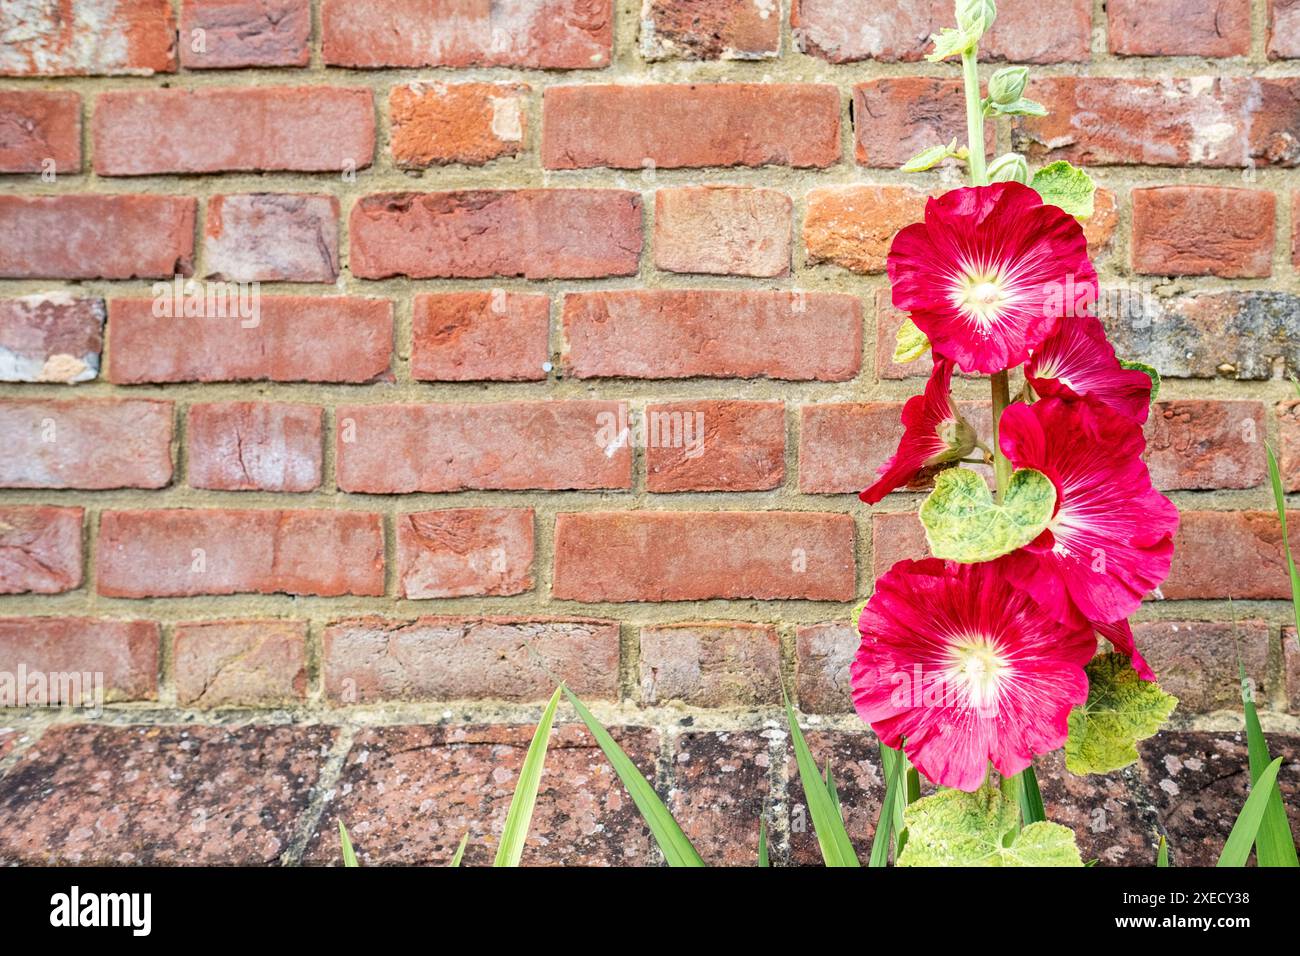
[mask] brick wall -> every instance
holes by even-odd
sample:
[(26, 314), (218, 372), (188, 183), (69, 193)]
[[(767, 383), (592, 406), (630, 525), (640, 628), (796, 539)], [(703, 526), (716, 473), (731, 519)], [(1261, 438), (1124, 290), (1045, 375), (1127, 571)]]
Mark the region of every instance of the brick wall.
[[(918, 217), (926, 193), (958, 184), (955, 168), (908, 178), (896, 169), (919, 148), (965, 134), (957, 72), (922, 60), (926, 36), (951, 18), (946, 0), (548, 0), (490, 5), (431, 0), (65, 0), (0, 9), (0, 118), (0, 667), (102, 672), (111, 704), (104, 723), (31, 711), (0, 718), (0, 859), (332, 860), (334, 816), (342, 814), (370, 859), (444, 860), (468, 828), (471, 860), (488, 858), (538, 706), (561, 678), (595, 705), (671, 799), (709, 860), (750, 860), (759, 813), (767, 815), (781, 860), (817, 858), (775, 710), (784, 681), (812, 722), (814, 749), (836, 760), (855, 833), (866, 840), (880, 785), (872, 741), (847, 704), (851, 608), (892, 561), (923, 552), (914, 494), (893, 494), (873, 514), (854, 497), (896, 441), (898, 410), (927, 369), (890, 362), (896, 324), (882, 269), (893, 232)], [(1231, 805), (1240, 798), (1204, 760), (1242, 761), (1233, 718), (1237, 653), (1257, 682), (1277, 751), (1300, 754), (1300, 663), (1265, 470), (1264, 440), (1278, 444), (1289, 490), (1300, 491), (1300, 412), (1284, 375), (1300, 362), (1300, 3), (1281, 0), (1003, 0), (985, 60), (1034, 64), (1031, 94), (1054, 111), (996, 131), (995, 148), (1088, 165), (1102, 188), (1089, 242), (1114, 303), (1108, 322), (1121, 354), (1157, 365), (1166, 382), (1149, 430), (1151, 472), (1185, 514), (1173, 575), (1136, 625), (1147, 657), (1182, 703), (1179, 730), (1148, 744), (1140, 773), (1081, 783), (1046, 768), (1048, 802), (1104, 862), (1145, 864), (1158, 827), (1192, 858), (1220, 838), (1168, 800), (1171, 786)], [(532, 861), (653, 862), (655, 852), (589, 741), (571, 728), (540, 806)], [(257, 317), (157, 315), (158, 286), (174, 277), (260, 285)], [(126, 822), (89, 840), (66, 822), (110, 798), (76, 781), (115, 774)], [(214, 821), (203, 840), (158, 805), (201, 811)], [(214, 791), (173, 779), (176, 766), (230, 778)], [(263, 822), (255, 838), (217, 811), (252, 807)], [(964, 381), (958, 392), (979, 413), (987, 393)]]

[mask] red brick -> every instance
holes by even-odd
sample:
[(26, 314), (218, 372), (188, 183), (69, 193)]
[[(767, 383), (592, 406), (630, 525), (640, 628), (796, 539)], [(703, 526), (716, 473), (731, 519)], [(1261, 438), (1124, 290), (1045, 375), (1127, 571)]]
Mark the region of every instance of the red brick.
[(307, 622), (282, 620), (251, 620), (247, 621), (212, 621), (177, 624), (172, 639), (172, 663), (178, 703), (184, 706), (217, 707), (266, 707), (291, 705), (305, 699), (307, 684), (306, 658)]
[(624, 377), (637, 378), (770, 378), (784, 380), (848, 381), (856, 376), (861, 366), (862, 344), (861, 304), (856, 296), (828, 293), (743, 290), (620, 290), (570, 294), (564, 297), (563, 322), (568, 349), (565, 359), (567, 373), (578, 378)]
[(107, 377), (115, 384), (198, 381), (207, 382), (248, 380), (364, 383), (388, 377), (392, 358), (393, 336), (393, 305), (388, 299), (356, 297), (260, 297), (256, 316), (246, 319), (239, 316), (185, 318), (154, 315), (152, 299), (115, 299), (110, 302), (111, 351)]
[(626, 405), (616, 402), (574, 400), (472, 404), (355, 405), (338, 407), (337, 484), (344, 491), (383, 494), (491, 489), (513, 490), (630, 489), (632, 458), (627, 429)]
[(899, 380), (911, 378), (929, 378), (933, 365), (931, 353), (927, 352), (919, 358), (909, 363), (897, 363), (892, 360), (897, 342), (897, 332), (909, 314), (893, 307), (891, 288), (885, 287), (877, 290), (875, 295), (877, 336), (876, 341), (876, 359), (877, 377), (882, 380)]
[(749, 60), (775, 57), (780, 55), (781, 6), (768, 0), (645, 0), (641, 12), (640, 50), (644, 59)]
[(901, 420), (901, 402), (872, 402), (868, 403), (824, 403), (802, 406), (801, 413), (799, 460), (799, 486), (801, 492), (814, 494), (857, 493), (874, 482), (878, 467), (895, 452), (903, 431)]
[(306, 67), (310, 61), (311, 15), (309, 0), (183, 0), (180, 22), (180, 62), (188, 69), (207, 69), (257, 67)]
[(82, 165), (81, 134), (81, 98), (78, 93), (67, 91), (0, 90), (0, 173), (79, 173)]
[[(925, 77), (895, 77), (869, 81), (853, 87), (853, 104), (855, 156), (859, 164), (872, 167), (887, 168), (900, 167), (921, 151), (939, 143), (949, 143), (954, 137), (963, 143), (966, 138), (964, 91), (960, 81)], [(989, 150), (994, 146), (994, 124), (988, 124), (986, 137)]]
[(171, 278), (174, 274), (191, 275), (193, 266), (196, 202), (193, 198), (141, 195), (67, 195), (38, 197), (0, 196), (0, 278), (113, 279), (148, 278)]
[(323, 673), (326, 698), (335, 703), (348, 704), (390, 700), (427, 700), (488, 699), (514, 701), (545, 701), (561, 680), (582, 698), (616, 699), (620, 652), (618, 624), (613, 621), (427, 617), (412, 621), (368, 617), (331, 624), (323, 636)]
[(534, 513), (531, 509), (471, 508), (436, 510), (397, 516), (397, 555), (402, 597), (415, 599), (489, 595), (496, 596), (522, 593), (534, 587), (531, 573), (534, 551)]
[(158, 597), (246, 593), (333, 596), (346, 594), (376, 596), (384, 594), (384, 536), (380, 515), (359, 512), (311, 510), (166, 509), (154, 511), (105, 511), (101, 517), (97, 551), (98, 593), (111, 597)]
[(772, 189), (731, 186), (691, 186), (658, 190), (655, 197), (654, 254), (656, 268), (671, 272), (774, 277), (788, 274), (790, 266), (792, 202), (786, 194)]
[(855, 622), (846, 614), (846, 621), (801, 627), (796, 631), (797, 677), (798, 707), (802, 713), (819, 714), (853, 713), (849, 669), (862, 641)]
[(759, 166), (828, 167), (840, 161), (839, 90), (827, 84), (719, 83), (679, 85), (591, 85), (550, 87), (545, 92), (543, 102), (542, 165), (552, 169), (603, 167), (636, 169), (717, 166)]
[(1145, 56), (1193, 56), (1216, 57), (1246, 56), (1249, 52), (1251, 36), (1251, 0), (1107, 0), (1109, 51), (1122, 55)]
[(1284, 488), (1288, 492), (1300, 491), (1300, 400), (1291, 400), (1278, 403), (1275, 410), (1278, 421), (1279, 439), (1278, 456), (1279, 466)]
[(524, 148), (530, 87), (525, 84), (472, 83), (454, 84), (417, 82), (393, 87), (388, 98), (391, 127), (390, 150), (399, 166), (422, 167), (454, 163), (480, 166), (496, 158), (516, 155)]
[(83, 581), (82, 508), (12, 506), (0, 508), (0, 594), (36, 593), (55, 594), (79, 589)]
[(901, 512), (872, 514), (872, 578), (877, 579), (890, 569), (898, 561), (906, 559), (920, 559), (930, 556), (924, 529), (915, 510)]
[(550, 360), (550, 304), (548, 296), (494, 290), (490, 292), (424, 293), (414, 296), (411, 371), (414, 378), (421, 381), (545, 381)]
[(644, 439), (648, 492), (703, 491), (748, 491), (769, 490), (779, 487), (784, 479), (785, 410), (782, 402), (734, 401), (694, 401), (646, 405)]
[[(929, 36), (955, 24), (952, 0), (900, 0), (890, 6), (887, 17), (871, 0), (794, 0), (791, 19), (796, 47), (810, 55), (838, 63), (866, 60), (915, 62), (931, 51)], [(1088, 0), (1002, 0), (997, 5), (998, 16), (991, 30), (981, 41), (980, 53), (983, 60), (1007, 60), (1026, 64), (1089, 61), (1092, 3)]]
[(350, 0), (324, 0), (321, 17), (324, 60), (328, 65), (366, 68), (444, 66), (449, 67), (509, 66), (544, 69), (592, 69), (609, 65), (614, 37), (612, 8), (608, 0), (543, 0), (529, 4), (465, 4), (453, 0), (375, 0), (361, 7)]
[(209, 200), (204, 240), (208, 278), (241, 282), (272, 281), (335, 282), (339, 272), (338, 234), (339, 204), (335, 196), (321, 195), (259, 193), (238, 195), (218, 195)]
[(273, 87), (118, 90), (98, 95), (92, 125), (95, 173), (102, 176), (132, 176), (162, 173), (201, 173), (247, 171), (288, 171), (313, 172), (357, 170), (371, 165), (375, 143), (374, 115), (371, 90), (361, 88), (312, 86), (308, 87)]
[(448, 192), (374, 194), (356, 201), (350, 217), (351, 271), (355, 277), (375, 279), (401, 275), (417, 278), (521, 276), (531, 279), (580, 278), (635, 274), (642, 246), (640, 196), (632, 191), (593, 189), (525, 189)]
[(844, 187), (822, 187), (810, 191), (805, 198), (806, 210), (803, 226), (803, 242), (809, 264), (830, 263), (861, 274), (885, 272), (888, 251), (897, 232), (905, 226), (921, 220), (925, 203), (925, 195), (911, 187), (857, 185)]
[(234, 402), (191, 405), (188, 415), (187, 450), (189, 484), (193, 487), (228, 491), (253, 490), (280, 492), (308, 492), (320, 487), (322, 471), (322, 409), (317, 406), (282, 403)]
[(751, 598), (850, 601), (855, 593), (854, 522), (845, 514), (770, 511), (766, 512), (617, 512), (563, 513), (556, 516), (553, 597), (586, 602), (678, 601)]
[(1133, 207), (1132, 262), (1135, 272), (1151, 275), (1211, 275), (1229, 278), (1265, 278), (1271, 274), (1276, 212), (1274, 193), (1260, 190), (1206, 186), (1167, 186), (1135, 189), (1132, 193)]
[(0, 48), (0, 75), (21, 76), (111, 75), (167, 73), (176, 71), (175, 26), (170, 0), (54, 0), (50, 2), (13, 4), (10, 10), (0, 12), (0, 30), (6, 41)]
[(0, 299), (0, 382), (55, 382), (69, 384), (94, 380), (99, 371), (106, 311), (103, 299), (76, 297), (63, 291)]
[(1265, 435), (1264, 407), (1262, 403), (1245, 401), (1195, 401), (1159, 402), (1153, 409), (1146, 428), (1147, 448), (1145, 457), (1155, 486), (1163, 490), (1189, 489), (1250, 488), (1263, 483), (1267, 476), (1264, 445)]
[(1184, 715), (1223, 710), (1241, 710), (1241, 693), (1238, 660), (1245, 665), (1247, 676), (1254, 682), (1260, 706), (1266, 706), (1272, 690), (1269, 674), (1269, 648), (1272, 638), (1272, 627), (1264, 621), (1248, 620), (1236, 622), (1169, 621), (1133, 623), (1136, 645), (1157, 675), (1161, 687), (1179, 699), (1178, 713)]
[(642, 628), (640, 634), (640, 676), (642, 701), (650, 706), (676, 700), (688, 706), (707, 707), (775, 707), (781, 698), (780, 642), (773, 626), (735, 622), (714, 623), (688, 623)]
[(74, 489), (161, 488), (171, 483), (172, 471), (173, 403), (161, 401), (96, 399), (92, 400), (0, 400), (0, 443), (6, 450), (0, 458), (0, 488), (70, 488)]
[(1125, 165), (1229, 167), (1293, 166), (1300, 161), (1300, 119), (1295, 104), (1300, 95), (1300, 80), (1293, 78), (1218, 77), (1200, 76), (1185, 78), (1058, 77), (1034, 79), (1029, 92), (1049, 110), (1047, 117), (1017, 117), (1013, 126), (1013, 146), (1044, 162), (1064, 159), (1080, 165)]
[[(674, 736), (670, 760), (670, 787), (665, 804), (707, 866), (754, 866), (757, 859), (760, 821), (782, 804), (772, 793), (773, 733), (767, 729), (747, 731), (706, 731), (689, 729)], [(779, 849), (771, 855), (778, 860)]]
[(1095, 260), (1109, 251), (1110, 244), (1119, 223), (1118, 199), (1114, 191), (1099, 186), (1094, 195), (1094, 214), (1083, 225), (1090, 256)]
[(1300, 57), (1300, 0), (1268, 0), (1267, 53), (1270, 59), (1279, 59)]
[[(1290, 599), (1291, 592), (1282, 549), (1281, 532), (1276, 511), (1194, 511), (1184, 510), (1175, 543), (1173, 564), (1169, 577), (1159, 592), (1168, 600), (1195, 599)], [(1292, 551), (1300, 554), (1300, 512), (1288, 512)]]
[[(0, 657), (8, 670), (24, 666), (29, 675), (39, 670), (49, 677), (68, 676), (70, 683), (55, 682), (48, 689), (55, 703), (91, 703), (98, 692), (97, 684), (102, 681), (105, 702), (156, 699), (160, 633), (158, 625), (150, 622), (107, 620), (73, 617), (0, 617)], [(81, 699), (77, 700), (76, 683), (70, 678), (81, 675)]]

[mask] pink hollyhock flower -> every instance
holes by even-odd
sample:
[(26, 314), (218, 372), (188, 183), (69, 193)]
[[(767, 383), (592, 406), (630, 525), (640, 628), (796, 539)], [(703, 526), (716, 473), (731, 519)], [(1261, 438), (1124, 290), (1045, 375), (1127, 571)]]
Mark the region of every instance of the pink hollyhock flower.
[(1026, 377), (1038, 395), (1046, 397), (1089, 397), (1139, 423), (1145, 423), (1149, 413), (1153, 380), (1144, 372), (1126, 369), (1121, 366), (1099, 320), (1090, 316), (1062, 319), (1055, 332), (1034, 352), (1025, 369)]
[(1153, 682), (1157, 680), (1154, 672), (1136, 647), (1134, 636), (1129, 621), (1123, 619), (1112, 623), (1093, 625), (1098, 635), (1109, 641), (1118, 653), (1130, 657), (1131, 662), (1139, 677), (1144, 681)]
[(928, 201), (923, 222), (905, 227), (895, 238), (887, 260), (895, 307), (908, 311), (916, 325), (928, 336), (937, 355), (952, 357), (963, 371), (991, 374), (1019, 365), (1054, 331), (1061, 316), (1086, 314), (1097, 299), (1097, 275), (1087, 256), (1086, 240), (1079, 222), (1056, 206), (1045, 205), (1037, 192), (1021, 183), (1007, 182), (987, 186), (956, 189)]
[(974, 431), (958, 412), (950, 394), (953, 365), (950, 360), (937, 357), (924, 393), (911, 398), (903, 405), (902, 420), (905, 430), (897, 451), (879, 470), (880, 479), (859, 494), (862, 501), (875, 504), (891, 491), (916, 480), (925, 470), (965, 457), (975, 446), (976, 436)]
[(1071, 602), (1089, 621), (1104, 623), (1121, 621), (1138, 608), (1144, 596), (1165, 580), (1171, 566), (1178, 513), (1174, 505), (1154, 489), (1142, 458), (1144, 439), (1139, 424), (1093, 401), (1046, 398), (1032, 405), (1014, 404), (1001, 416), (1001, 448), (1016, 468), (1034, 468), (1052, 478), (1058, 497), (1056, 511), (1047, 529), (1032, 544), (999, 560), (1009, 576), (1062, 621), (1069, 615)]
[(1096, 651), (1096, 637), (1087, 625), (1063, 626), (1003, 576), (997, 563), (959, 564), (930, 559), (900, 562), (880, 579), (858, 622), (862, 641), (850, 671), (854, 705), (887, 746), (902, 747), (920, 772), (939, 785), (974, 791), (985, 781), (989, 762), (1003, 775), (1012, 775), (1026, 768), (1034, 756), (1058, 749), (1067, 738), (1069, 710), (1087, 700), (1088, 682), (1083, 668)]

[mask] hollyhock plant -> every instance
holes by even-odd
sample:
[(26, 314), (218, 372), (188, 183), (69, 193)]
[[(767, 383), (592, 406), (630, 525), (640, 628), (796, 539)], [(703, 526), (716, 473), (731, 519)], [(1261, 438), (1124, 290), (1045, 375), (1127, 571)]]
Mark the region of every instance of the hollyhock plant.
[(1055, 333), (1036, 349), (1025, 369), (1026, 379), (1037, 394), (1044, 397), (1085, 397), (1093, 399), (1140, 424), (1148, 419), (1153, 381), (1145, 372), (1124, 368), (1117, 358), (1100, 321), (1091, 315), (1061, 321)]

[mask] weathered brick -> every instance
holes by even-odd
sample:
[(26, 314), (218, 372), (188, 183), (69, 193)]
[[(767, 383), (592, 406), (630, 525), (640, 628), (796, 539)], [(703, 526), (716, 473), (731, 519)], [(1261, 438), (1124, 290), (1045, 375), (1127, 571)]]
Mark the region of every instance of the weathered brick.
[(94, 380), (99, 374), (106, 311), (103, 299), (76, 297), (63, 291), (0, 299), (0, 382), (54, 382), (70, 384)]
[(402, 596), (413, 599), (516, 594), (531, 590), (534, 547), (534, 514), (531, 509), (469, 508), (437, 510), (399, 515), (396, 522), (398, 569)]
[[(887, 16), (870, 0), (794, 0), (790, 17), (796, 46), (807, 54), (838, 63), (867, 60), (917, 62), (932, 49), (929, 37), (954, 23), (952, 0), (901, 0), (890, 5)], [(981, 42), (980, 52), (982, 59), (1034, 63), (1080, 62), (1089, 60), (1092, 6), (1089, 0), (1004, 0), (997, 4), (997, 20)]]
[(914, 510), (899, 512), (872, 514), (872, 579), (878, 579), (897, 562), (904, 559), (919, 559), (929, 556), (929, 550), (923, 526)]
[(180, 56), (182, 65), (189, 69), (210, 69), (256, 67), (306, 67), (310, 61), (311, 13), (309, 0), (183, 0), (180, 21)]
[(97, 95), (92, 124), (95, 172), (102, 176), (133, 176), (166, 173), (206, 173), (240, 171), (342, 172), (367, 167), (372, 163), (375, 141), (372, 91), (362, 88), (306, 86), (302, 87), (272, 87), (116, 90)]
[(176, 71), (175, 26), (170, 0), (57, 0), (53, 2), (7, 4), (0, 12), (0, 35), (6, 39), (0, 47), (0, 76), (35, 76), (112, 75), (166, 73)]
[(731, 186), (688, 186), (658, 190), (655, 195), (654, 256), (656, 268), (671, 272), (772, 277), (786, 275), (790, 268), (792, 215), (793, 201), (781, 191), (763, 188)]
[(780, 55), (781, 6), (769, 0), (643, 0), (640, 19), (640, 52), (646, 60), (681, 59), (704, 60), (755, 60), (775, 57)]
[(37, 173), (74, 174), (80, 172), (82, 163), (81, 136), (81, 96), (73, 91), (26, 90), (0, 90), (0, 173)]
[(192, 274), (197, 200), (179, 197), (142, 195), (68, 195), (29, 197), (10, 195), (0, 196), (0, 278), (114, 279), (161, 278)]
[(448, 0), (377, 0), (362, 7), (349, 0), (324, 0), (321, 11), (323, 54), (327, 65), (364, 68), (441, 66), (452, 67), (508, 66), (545, 69), (589, 69), (607, 66), (612, 55), (613, 21), (611, 4), (602, 0), (541, 0), (531, 3), (470, 5)]
[(1132, 193), (1133, 210), (1132, 263), (1135, 272), (1151, 275), (1212, 275), (1229, 278), (1264, 277), (1271, 275), (1276, 211), (1275, 194), (1255, 189), (1203, 186), (1167, 186), (1135, 189)]
[(1094, 194), (1094, 213), (1083, 225), (1090, 257), (1096, 260), (1107, 253), (1119, 223), (1119, 202), (1115, 192), (1100, 186)]
[(760, 823), (780, 805), (771, 792), (772, 751), (768, 731), (687, 731), (675, 737), (670, 766), (672, 784), (666, 805), (708, 866), (755, 866), (757, 861)]
[(0, 508), (0, 594), (34, 593), (53, 594), (78, 589), (83, 582), (83, 510), (79, 508), (13, 506)]
[(1147, 447), (1145, 456), (1154, 484), (1162, 490), (1236, 488), (1253, 488), (1266, 480), (1264, 405), (1258, 402), (1189, 400), (1157, 403), (1146, 426)]
[(618, 290), (565, 295), (562, 319), (568, 348), (565, 358), (567, 373), (578, 378), (624, 377), (639, 378), (769, 378), (785, 380), (847, 381), (856, 376), (861, 366), (862, 340), (861, 305), (856, 296), (827, 293), (743, 290)]
[(1109, 774), (1077, 775), (1066, 770), (1062, 749), (1035, 759), (1036, 774), (1045, 805), (1047, 819), (1067, 827), (1073, 832), (1084, 862), (1096, 861), (1103, 866), (1151, 867), (1156, 858), (1160, 835), (1155, 817), (1147, 808), (1147, 801), (1139, 796), (1131, 782), (1135, 771), (1115, 772)]
[(213, 621), (182, 623), (175, 626), (172, 641), (172, 663), (178, 704), (185, 706), (216, 707), (269, 707), (295, 704), (305, 698), (307, 686), (306, 655), (307, 625), (305, 621), (273, 620)]
[(1278, 455), (1279, 467), (1284, 489), (1289, 492), (1300, 491), (1300, 400), (1291, 400), (1278, 403), (1275, 410), (1278, 421), (1279, 441)]
[(805, 200), (806, 208), (802, 234), (808, 264), (830, 263), (861, 274), (871, 274), (885, 271), (887, 256), (894, 237), (900, 229), (923, 218), (925, 196), (911, 187), (855, 185), (817, 188), (808, 193)]
[(1249, 52), (1251, 36), (1250, 0), (1111, 0), (1107, 2), (1109, 48), (1112, 53), (1137, 56), (1193, 56), (1216, 57), (1246, 56)]
[(0, 400), (0, 441), (6, 452), (0, 459), (0, 487), (96, 489), (165, 487), (172, 479), (172, 456), (173, 404), (164, 401), (99, 399), (93, 400)]
[(640, 196), (632, 191), (606, 189), (524, 189), (418, 193), (383, 193), (358, 199), (350, 215), (351, 273), (360, 278), (385, 278), (401, 274), (412, 278), (522, 276), (531, 279), (596, 277), (636, 273), (642, 245)]
[(765, 512), (613, 512), (563, 513), (556, 516), (553, 597), (586, 602), (679, 601), (744, 598), (849, 601), (855, 592), (854, 522), (845, 514), (769, 511)]
[(175, 317), (154, 314), (154, 301), (147, 299), (114, 299), (110, 303), (111, 350), (107, 378), (117, 385), (162, 382), (207, 382), (252, 380), (361, 383), (389, 377), (393, 344), (393, 304), (387, 299), (356, 297), (267, 296), (258, 298), (255, 314), (241, 318), (237, 308), (223, 317)]
[(469, 489), (630, 489), (632, 458), (627, 429), (626, 405), (617, 402), (572, 400), (473, 404), (363, 405), (338, 407), (337, 484), (343, 491), (384, 494), (457, 491)]
[(839, 161), (839, 91), (829, 84), (707, 83), (684, 85), (589, 85), (549, 87), (543, 97), (542, 162), (549, 169), (604, 167), (635, 169), (719, 166), (759, 166), (828, 167)]
[(1300, 57), (1300, 0), (1269, 0), (1268, 5), (1267, 44), (1267, 54), (1270, 59), (1284, 59)]
[(902, 404), (895, 402), (872, 402), (868, 403), (824, 403), (802, 406), (801, 413), (799, 460), (799, 486), (802, 493), (814, 494), (855, 493), (873, 484), (878, 467), (893, 454), (903, 433), (901, 421)]
[(672, 701), (699, 707), (770, 707), (778, 704), (781, 694), (779, 638), (774, 627), (764, 625), (734, 622), (688, 623), (642, 628), (640, 634), (640, 682), (643, 703), (652, 705)]
[(325, 694), (332, 702), (348, 704), (390, 700), (428, 700), (487, 699), (517, 701), (545, 701), (554, 692), (557, 681), (563, 681), (574, 693), (586, 698), (612, 699), (618, 697), (619, 631), (617, 622), (579, 619), (575, 620), (428, 617), (410, 621), (370, 617), (331, 624), (323, 636), (323, 669)]
[(306, 492), (320, 487), (322, 471), (322, 409), (317, 406), (285, 403), (233, 402), (193, 404), (188, 411), (187, 440), (188, 479), (192, 487), (231, 491), (254, 490), (285, 492)]
[(495, 290), (488, 292), (424, 293), (414, 296), (411, 372), (416, 381), (545, 381), (550, 363), (550, 304), (548, 296)]
[(1285, 677), (1285, 681), (1287, 689), (1287, 703), (1289, 711), (1293, 714), (1300, 713), (1300, 643), (1297, 639), (1297, 633), (1295, 627), (1284, 627), (1282, 631), (1282, 641)]
[[(861, 729), (849, 731), (820, 730), (804, 725), (803, 731), (810, 750), (819, 767), (829, 764), (834, 775), (846, 828), (859, 858), (867, 860), (885, 789), (885, 779), (880, 766), (879, 745), (873, 734)], [(788, 751), (786, 771), (789, 781), (789, 799), (787, 805), (791, 864), (823, 867), (823, 859), (791, 747)]]
[(380, 515), (346, 511), (304, 510), (162, 509), (154, 511), (105, 511), (101, 516), (97, 548), (98, 592), (103, 596), (133, 598), (247, 593), (334, 596), (346, 594), (373, 596), (384, 594), (384, 536)]
[[(900, 167), (922, 150), (940, 143), (948, 143), (954, 138), (964, 142), (966, 135), (963, 88), (960, 81), (925, 77), (892, 77), (858, 84), (853, 89), (853, 113), (855, 156), (859, 164), (872, 167), (887, 168)], [(994, 144), (993, 124), (988, 125), (986, 139), (990, 150)]]
[(797, 674), (796, 681), (799, 710), (805, 713), (822, 714), (853, 713), (849, 671), (850, 665), (858, 650), (861, 640), (855, 621), (847, 619), (842, 622), (799, 627), (796, 634)]
[(876, 359), (877, 377), (882, 380), (900, 380), (910, 378), (929, 378), (933, 364), (931, 353), (927, 352), (919, 358), (908, 363), (897, 363), (892, 360), (897, 342), (897, 333), (904, 320), (908, 318), (908, 313), (893, 307), (891, 289), (886, 287), (877, 290), (875, 294), (876, 320), (877, 335), (876, 340)]
[(393, 87), (388, 98), (391, 127), (390, 149), (398, 166), (420, 167), (456, 163), (471, 165), (482, 165), (496, 158), (517, 155), (525, 146), (529, 89), (526, 84), (484, 83), (446, 84), (417, 82)]
[(770, 490), (779, 487), (784, 478), (785, 412), (782, 402), (726, 401), (688, 401), (647, 405), (645, 411), (646, 487), (649, 492)]
[[(160, 631), (157, 623), (72, 617), (0, 617), (0, 657), (8, 671), (24, 666), (29, 676), (41, 671), (50, 681), (40, 702), (28, 696), (28, 703), (85, 705), (132, 700), (154, 700), (157, 696)], [(0, 793), (0, 806), (5, 798)]]
[[(1173, 564), (1168, 580), (1159, 590), (1165, 599), (1290, 599), (1291, 593), (1282, 548), (1282, 537), (1276, 511), (1198, 511), (1184, 510), (1176, 537)], [(1300, 513), (1288, 512), (1292, 551), (1300, 554)]]
[(1247, 620), (1236, 622), (1197, 621), (1152, 621), (1133, 624), (1135, 643), (1158, 677), (1161, 687), (1179, 699), (1178, 713), (1184, 716), (1224, 709), (1240, 710), (1241, 690), (1238, 661), (1245, 666), (1247, 675), (1255, 684), (1257, 697), (1265, 707), (1273, 688), (1269, 679), (1269, 647), (1273, 628), (1264, 621)]
[(321, 195), (256, 193), (252, 194), (213, 196), (208, 205), (204, 243), (208, 278), (240, 282), (266, 281), (335, 282), (339, 272), (338, 234), (339, 204), (335, 196)]

